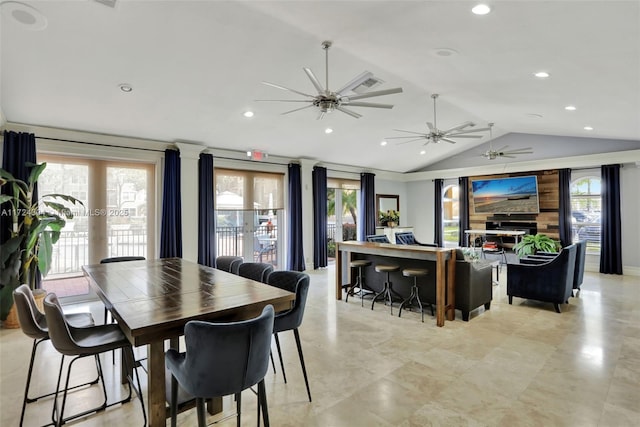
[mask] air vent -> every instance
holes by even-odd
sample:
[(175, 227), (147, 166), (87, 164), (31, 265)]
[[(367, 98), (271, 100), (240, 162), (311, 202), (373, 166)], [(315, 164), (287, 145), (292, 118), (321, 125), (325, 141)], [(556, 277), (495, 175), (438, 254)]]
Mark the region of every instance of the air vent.
[(380, 85), (385, 82), (384, 81), (374, 76), (372, 76), (367, 79), (357, 86), (352, 89), (352, 91), (358, 94), (362, 94), (369, 91), (370, 90), (375, 87)]

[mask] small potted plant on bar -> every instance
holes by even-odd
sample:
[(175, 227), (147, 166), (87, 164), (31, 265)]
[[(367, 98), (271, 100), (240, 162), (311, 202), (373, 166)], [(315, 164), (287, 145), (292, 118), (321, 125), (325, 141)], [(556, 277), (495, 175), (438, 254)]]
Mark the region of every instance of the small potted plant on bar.
[(73, 219), (73, 212), (62, 202), (67, 202), (72, 205), (78, 204), (83, 206), (82, 202), (71, 196), (50, 193), (34, 200), (34, 191), (39, 177), (46, 167), (46, 163), (39, 164), (27, 163), (31, 170), (27, 181), (19, 180), (7, 171), (0, 168), (0, 187), (10, 186), (7, 192), (0, 194), (0, 208), (2, 216), (11, 217), (10, 237), (0, 247), (0, 318), (3, 322), (3, 327), (17, 327), (13, 297), (13, 291), (22, 284), (28, 284), (32, 290), (36, 290), (40, 276), (45, 277), (50, 270), (53, 246), (58, 240), (62, 229), (66, 223), (66, 219)]

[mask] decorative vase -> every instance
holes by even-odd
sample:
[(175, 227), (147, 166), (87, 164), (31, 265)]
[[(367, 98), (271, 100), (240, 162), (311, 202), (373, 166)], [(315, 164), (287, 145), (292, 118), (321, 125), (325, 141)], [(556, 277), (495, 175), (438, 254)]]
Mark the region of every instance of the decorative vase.
[(387, 224), (388, 227), (393, 228), (396, 226), (396, 222), (392, 221), (388, 221)]

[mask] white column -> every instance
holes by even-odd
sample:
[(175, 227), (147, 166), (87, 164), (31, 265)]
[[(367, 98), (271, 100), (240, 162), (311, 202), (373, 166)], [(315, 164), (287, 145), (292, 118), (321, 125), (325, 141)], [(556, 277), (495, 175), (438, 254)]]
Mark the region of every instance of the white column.
[(196, 144), (179, 143), (175, 143), (180, 152), (181, 166), (181, 203), (182, 225), (183, 247), (183, 259), (190, 261), (197, 262), (198, 256), (198, 166), (199, 154), (207, 148)]
[(318, 160), (300, 159), (301, 171), (302, 205), (302, 219), (303, 241), (303, 246), (305, 266), (307, 270), (313, 270), (313, 197), (312, 176), (313, 166), (317, 164)]

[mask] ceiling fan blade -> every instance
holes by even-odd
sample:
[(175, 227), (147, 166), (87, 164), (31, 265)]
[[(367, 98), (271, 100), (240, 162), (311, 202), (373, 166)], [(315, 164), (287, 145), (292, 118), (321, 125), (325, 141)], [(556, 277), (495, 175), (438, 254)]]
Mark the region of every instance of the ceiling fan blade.
[(430, 122), (426, 122), (427, 125), (430, 131), (433, 132), (436, 130), (434, 124)]
[(316, 96), (308, 94), (292, 89), (279, 85), (268, 82), (263, 81), (262, 84), (263, 84), (277, 88), (283, 90), (299, 94), (308, 97), (313, 98)]
[(311, 69), (307, 68), (303, 68), (303, 69), (307, 75), (318, 92), (318, 94), (322, 94), (325, 93), (325, 89), (322, 86), (319, 81), (316, 77)]
[(457, 130), (461, 130), (466, 127), (476, 125), (472, 122), (469, 121), (465, 122), (450, 128), (446, 130), (442, 131), (442, 133), (446, 134)]
[(338, 106), (334, 108), (355, 118), (359, 118), (363, 116), (353, 111), (347, 109), (341, 106)]
[(420, 132), (410, 131), (398, 129), (394, 129), (392, 130), (402, 132), (414, 134), (421, 135), (425, 137), (427, 137), (430, 135), (422, 132)]
[(448, 142), (452, 144), (454, 144), (457, 142), (455, 141), (445, 137), (441, 137), (439, 140)]
[(369, 72), (370, 71), (365, 71), (356, 77), (346, 84), (339, 90), (335, 94), (342, 96), (346, 93), (352, 90), (363, 83), (370, 78), (373, 77), (373, 73)]
[(468, 135), (450, 134), (443, 135), (449, 138), (481, 138), (484, 136), (478, 135)]
[(304, 102), (308, 103), (309, 102), (314, 102), (311, 100), (285, 100), (277, 99), (279, 100), (273, 99), (259, 99), (253, 101), (260, 102)]
[[(396, 145), (401, 145), (412, 142), (421, 140), (424, 138), (416, 138), (408, 141), (404, 141), (396, 143)], [(428, 140), (427, 143), (429, 142)], [(424, 145), (426, 145), (425, 143)]]
[(392, 88), (394, 89), (389, 89), (370, 92), (347, 97), (349, 101), (354, 100), (367, 98), (392, 94), (399, 93), (403, 92), (402, 88)]
[(528, 148), (517, 148), (514, 150), (505, 151), (505, 153), (511, 153), (516, 154), (520, 153), (522, 154), (529, 153), (533, 154), (532, 148), (530, 147), (526, 147)]
[(489, 128), (479, 128), (477, 129), (462, 130), (454, 133), (457, 135), (460, 134), (474, 133), (477, 132), (482, 132), (490, 130)]
[(515, 156), (509, 155), (505, 153), (499, 153), (497, 154), (501, 157), (512, 158), (516, 158)]
[(382, 108), (389, 109), (393, 108), (393, 105), (389, 104), (373, 103), (355, 101), (357, 102), (350, 102), (342, 105), (355, 106), (365, 107)]
[[(385, 139), (404, 139), (413, 138), (417, 138), (417, 136), (413, 135), (411, 136), (401, 136), (389, 137), (385, 137)], [(424, 134), (426, 135), (420, 135), (420, 139), (427, 139), (429, 138), (428, 135)]]
[(284, 112), (285, 113), (281, 113), (281, 115), (284, 115), (292, 113), (298, 111), (308, 108), (313, 107), (313, 104), (311, 104), (304, 107), (299, 108)]
[(504, 152), (504, 150), (510, 146), (506, 145), (504, 146), (499, 149), (495, 150), (497, 152)]

